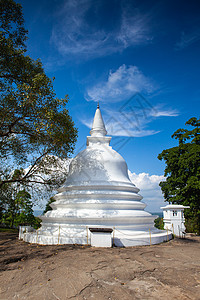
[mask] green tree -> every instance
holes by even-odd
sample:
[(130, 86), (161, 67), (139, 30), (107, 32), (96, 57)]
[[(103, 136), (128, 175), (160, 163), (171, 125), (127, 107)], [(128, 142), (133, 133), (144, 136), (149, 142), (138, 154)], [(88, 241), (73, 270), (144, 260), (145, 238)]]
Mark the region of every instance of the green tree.
[[(52, 165), (56, 168), (57, 162), (55, 156), (65, 158), (73, 152), (74, 146), (77, 136), (77, 131), (66, 107), (68, 100), (68, 95), (63, 99), (57, 99), (53, 87), (53, 81), (45, 74), (42, 64), (39, 60), (35, 61), (26, 54), (26, 48), (25, 44), (27, 37), (27, 32), (24, 26), (24, 22), (21, 5), (11, 0), (1, 0), (0, 3), (0, 187), (16, 182), (25, 184), (34, 183), (38, 183), (53, 186), (56, 182), (57, 178), (50, 179), (47, 175), (51, 173)], [(16, 168), (24, 168), (30, 166), (25, 172), (21, 172), (20, 176), (14, 178), (11, 171)]]
[(52, 196), (47, 203), (44, 212), (43, 210), (43, 214), (44, 214), (48, 211), (52, 210), (52, 206), (51, 208), (50, 204), (56, 201)]
[(163, 218), (159, 217), (155, 219), (154, 222), (155, 227), (159, 229), (164, 230), (164, 225)]
[(34, 216), (32, 206), (33, 208), (33, 204), (31, 200), (31, 196), (25, 189), (17, 191), (12, 186), (12, 189), (9, 189), (9, 199), (8, 196), (6, 200), (4, 203), (4, 213), (3, 211), (1, 222), (11, 228), (16, 227), (21, 224), (27, 224), (34, 225), (35, 221), (36, 221)]
[[(7, 183), (7, 184), (3, 186), (0, 190), (0, 207), (2, 208), (1, 221), (4, 224), (11, 228), (16, 227), (20, 224), (31, 224), (33, 225), (37, 223), (37, 221), (33, 213), (33, 204), (31, 200), (31, 195), (24, 189), (20, 189), (20, 186), (21, 187), (19, 183)], [(20, 175), (22, 171), (20, 170), (15, 170), (13, 173), (12, 178), (18, 178)]]
[(184, 124), (192, 126), (191, 130), (185, 129), (179, 129), (171, 136), (179, 141), (179, 145), (175, 147), (163, 151), (158, 156), (158, 160), (164, 160), (166, 164), (165, 173), (166, 180), (160, 183), (161, 188), (166, 202), (185, 205), (189, 205), (190, 209), (186, 210), (185, 214), (187, 231), (194, 232), (200, 234), (200, 119), (193, 117)]
[(35, 220), (35, 218), (33, 212), (33, 204), (31, 200), (31, 195), (24, 189), (20, 191), (19, 191), (16, 196), (15, 202), (17, 209), (17, 214), (15, 222), (16, 225), (21, 224), (34, 224)]
[(13, 227), (14, 221), (14, 215), (15, 211), (14, 208), (15, 208), (13, 196), (15, 194), (15, 190), (11, 185), (11, 184), (6, 183), (0, 190), (0, 199), (1, 213), (1, 217), (0, 221), (1, 225), (2, 223), (9, 227)]

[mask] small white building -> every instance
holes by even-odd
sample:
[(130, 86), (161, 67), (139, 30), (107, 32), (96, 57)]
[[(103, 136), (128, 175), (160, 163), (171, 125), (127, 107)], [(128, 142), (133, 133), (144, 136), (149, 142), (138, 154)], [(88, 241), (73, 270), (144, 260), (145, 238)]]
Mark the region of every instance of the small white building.
[(186, 229), (184, 224), (185, 222), (184, 213), (184, 209), (186, 208), (190, 208), (189, 206), (177, 205), (171, 204), (160, 208), (163, 209), (163, 215), (164, 229), (170, 230), (174, 235), (182, 238), (185, 234), (185, 229)]

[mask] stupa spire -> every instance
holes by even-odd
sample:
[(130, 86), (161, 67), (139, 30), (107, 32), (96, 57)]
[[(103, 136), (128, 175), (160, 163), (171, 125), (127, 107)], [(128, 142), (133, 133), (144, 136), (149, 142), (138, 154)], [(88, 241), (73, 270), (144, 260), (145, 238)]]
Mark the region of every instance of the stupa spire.
[(103, 119), (101, 113), (99, 106), (99, 102), (98, 101), (97, 107), (94, 118), (92, 128), (90, 132), (90, 135), (93, 136), (105, 136), (107, 133)]

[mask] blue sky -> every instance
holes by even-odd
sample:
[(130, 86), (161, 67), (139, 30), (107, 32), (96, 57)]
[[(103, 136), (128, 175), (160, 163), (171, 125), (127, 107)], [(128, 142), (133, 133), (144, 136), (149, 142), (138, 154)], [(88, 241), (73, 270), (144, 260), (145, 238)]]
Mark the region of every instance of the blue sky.
[(176, 141), (170, 139), (173, 132), (179, 128), (184, 127), (184, 123), (191, 117), (199, 115), (200, 81), (200, 1), (161, 0), (157, 1), (149, 0), (144, 1), (122, 0), (28, 0), (19, 0), (23, 7), (26, 27), (29, 31), (28, 54), (35, 59), (40, 58), (49, 77), (55, 77), (55, 90), (58, 97), (63, 97), (68, 93), (70, 101), (68, 107), (75, 124), (79, 131), (79, 135), (75, 153), (84, 147), (98, 101), (100, 101), (100, 106), (108, 132), (113, 136), (112, 145), (125, 159), (131, 172), (138, 174), (148, 174), (149, 178), (161, 178), (164, 171), (164, 163), (158, 160), (157, 156), (162, 150), (176, 145)]

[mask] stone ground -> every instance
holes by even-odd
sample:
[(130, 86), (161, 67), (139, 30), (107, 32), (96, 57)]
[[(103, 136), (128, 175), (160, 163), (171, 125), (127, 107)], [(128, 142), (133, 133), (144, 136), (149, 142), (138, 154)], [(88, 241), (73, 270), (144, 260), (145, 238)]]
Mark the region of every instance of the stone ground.
[(158, 245), (148, 246), (140, 246), (125, 248), (95, 248), (84, 246), (70, 245), (44, 246), (26, 243), (17, 239), (17, 234), (0, 232), (0, 300), (18, 299), (36, 300), (91, 299), (97, 300), (106, 299), (121, 300), (136, 299), (140, 299), (144, 300), (149, 299), (200, 299), (200, 237), (193, 236), (189, 236), (185, 239), (175, 239), (169, 242)]

